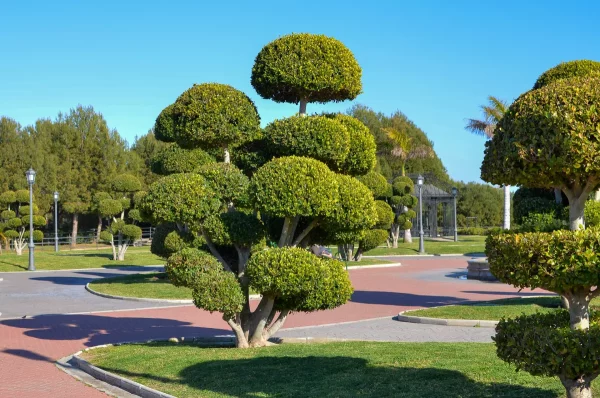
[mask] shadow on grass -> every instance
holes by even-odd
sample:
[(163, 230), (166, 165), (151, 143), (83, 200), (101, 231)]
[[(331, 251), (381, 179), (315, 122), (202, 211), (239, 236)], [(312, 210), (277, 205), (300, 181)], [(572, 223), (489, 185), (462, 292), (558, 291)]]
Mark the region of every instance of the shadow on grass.
[(464, 290), (463, 293), (482, 294), (494, 295), (513, 296), (521, 297), (544, 296), (557, 296), (553, 293), (535, 292), (527, 293), (516, 291), (484, 291), (468, 290)]
[(422, 295), (395, 292), (375, 291), (366, 291), (358, 290), (353, 293), (350, 301), (358, 303), (382, 305), (407, 306), (418, 306), (427, 307), (454, 304), (468, 301), (467, 299), (448, 296)]
[[(151, 373), (138, 373), (105, 367), (105, 369), (142, 382), (155, 381), (164, 385), (154, 387), (161, 389), (182, 395), (182, 387), (187, 387), (185, 397), (200, 396), (207, 392), (245, 398), (258, 397), (402, 397), (410, 398), (431, 397), (459, 398), (516, 397), (552, 398), (560, 396), (552, 390), (501, 383), (481, 383), (466, 376), (458, 371), (445, 369), (383, 366), (371, 363), (363, 358), (343, 356), (293, 356), (277, 357), (269, 356), (268, 351), (262, 356), (250, 359), (220, 360), (201, 362), (186, 368), (170, 377), (165, 377), (163, 368)], [(203, 357), (199, 351), (199, 358)]]
[(57, 257), (76, 257), (95, 258), (104, 258), (108, 260), (114, 261), (112, 253), (74, 253), (70, 252), (72, 253), (59, 253), (54, 255)]
[[(82, 344), (88, 347), (119, 342), (136, 341), (143, 341), (153, 339), (167, 339), (173, 337), (211, 337), (219, 335), (232, 335), (231, 330), (193, 326), (190, 322), (160, 318), (126, 317), (114, 317), (98, 315), (74, 314), (72, 315), (45, 315), (22, 319), (12, 319), (0, 321), (0, 325), (14, 328), (23, 329), (23, 334), (30, 337), (41, 340), (56, 341), (84, 340)], [(12, 354), (28, 358), (31, 354), (22, 350), (13, 350)]]
[(13, 263), (8, 261), (0, 260), (0, 265), (2, 264), (9, 265), (9, 266), (18, 268), (23, 270), (27, 270), (28, 268), (27, 266), (16, 263)]

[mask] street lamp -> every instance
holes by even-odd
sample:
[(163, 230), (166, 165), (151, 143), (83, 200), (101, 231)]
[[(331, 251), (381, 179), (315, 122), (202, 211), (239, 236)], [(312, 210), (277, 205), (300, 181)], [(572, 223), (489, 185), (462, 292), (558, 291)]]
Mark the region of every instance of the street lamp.
[(419, 254), (423, 254), (425, 253), (424, 246), (424, 233), (423, 229), (422, 206), (422, 189), (424, 180), (423, 176), (419, 175), (417, 179), (417, 182), (419, 190), (419, 222), (420, 228), (419, 233), (420, 237), (419, 244)]
[(34, 251), (33, 228), (33, 185), (35, 182), (36, 173), (31, 167), (26, 173), (27, 180), (29, 188), (29, 216), (30, 221), (29, 236), (29, 262), (28, 271), (35, 271), (34, 256)]
[(454, 187), (452, 189), (453, 202), (454, 206), (454, 241), (457, 242), (458, 240), (457, 221), (457, 204), (456, 200), (458, 192), (458, 188)]
[(59, 252), (58, 243), (58, 236), (57, 234), (58, 230), (57, 226), (58, 220), (57, 203), (59, 199), (59, 193), (55, 191), (54, 194), (54, 208), (55, 216), (54, 214), (55, 234), (55, 252)]

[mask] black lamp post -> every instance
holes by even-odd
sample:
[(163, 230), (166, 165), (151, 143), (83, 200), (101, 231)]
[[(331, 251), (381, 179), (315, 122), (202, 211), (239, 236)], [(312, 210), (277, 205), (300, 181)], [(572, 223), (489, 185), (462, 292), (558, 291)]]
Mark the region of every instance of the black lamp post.
[(55, 239), (55, 252), (59, 252), (58, 241), (58, 233), (57, 235), (58, 230), (57, 226), (58, 220), (57, 203), (59, 199), (59, 193), (55, 191), (54, 194), (54, 213)]
[(422, 189), (424, 180), (423, 176), (419, 175), (417, 179), (417, 182), (419, 190), (419, 224), (420, 228), (419, 233), (420, 237), (419, 244), (419, 254), (423, 254), (425, 253), (424, 246), (424, 233), (423, 229), (422, 208)]
[(454, 207), (454, 241), (457, 242), (458, 240), (457, 219), (457, 203), (456, 198), (457, 200), (458, 189), (455, 187), (453, 187), (452, 190), (453, 201)]
[(30, 221), (29, 236), (29, 262), (28, 271), (35, 271), (34, 256), (33, 223), (33, 185), (35, 182), (36, 173), (31, 167), (26, 173), (27, 180), (29, 188), (29, 217)]

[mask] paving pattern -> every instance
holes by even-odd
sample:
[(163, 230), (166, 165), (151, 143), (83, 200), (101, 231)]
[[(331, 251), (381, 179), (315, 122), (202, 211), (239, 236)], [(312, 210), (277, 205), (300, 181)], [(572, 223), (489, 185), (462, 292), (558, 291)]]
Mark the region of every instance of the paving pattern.
[[(91, 295), (83, 290), (86, 280), (134, 271), (128, 269), (118, 270), (111, 269), (68, 272), (43, 272), (14, 274), (0, 273), (0, 313), (13, 319), (0, 320), (0, 397), (106, 397), (106, 395), (79, 382), (56, 368), (54, 361), (84, 348), (109, 343), (163, 338), (226, 335), (232, 334), (219, 315), (199, 310), (192, 306), (161, 308), (156, 304), (107, 299)], [(400, 267), (350, 270), (350, 274), (355, 292), (350, 302), (335, 310), (309, 314), (292, 314), (279, 335), (299, 336), (353, 338), (373, 340), (410, 341), (488, 341), (494, 330), (479, 328), (460, 328), (400, 323), (390, 319), (400, 311), (470, 301), (541, 294), (538, 292), (518, 292), (514, 288), (501, 284), (464, 280), (460, 278), (465, 272), (467, 257), (443, 257), (409, 258), (391, 258), (404, 264)], [(388, 318), (331, 326), (316, 326), (342, 322), (350, 322), (383, 317)], [(68, 312), (95, 312), (82, 314), (64, 314)], [(155, 307), (135, 310), (129, 308), (134, 308)]]

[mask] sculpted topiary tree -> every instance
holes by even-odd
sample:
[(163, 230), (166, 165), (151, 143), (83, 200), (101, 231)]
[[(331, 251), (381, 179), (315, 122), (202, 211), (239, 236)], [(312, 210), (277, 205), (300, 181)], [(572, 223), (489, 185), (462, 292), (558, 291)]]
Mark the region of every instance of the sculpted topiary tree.
[(339, 41), (333, 38), (322, 35), (306, 34), (291, 34), (279, 38), (265, 46), (256, 57), (252, 72), (251, 83), (261, 97), (279, 102), (300, 104), (299, 113), (305, 115), (307, 103), (315, 102), (324, 103), (332, 101), (341, 101), (354, 99), (361, 93), (362, 87), (361, 79), (362, 71), (350, 50)]
[[(99, 235), (101, 239), (111, 244), (113, 255), (113, 260), (124, 261), (126, 252), (129, 246), (135, 241), (141, 238), (142, 232), (139, 226), (126, 223), (126, 211), (129, 211), (129, 218), (132, 219), (131, 214), (135, 209), (131, 209), (135, 193), (139, 192), (141, 188), (141, 183), (135, 176), (128, 174), (123, 174), (115, 177), (111, 183), (112, 193), (112, 198), (102, 199), (98, 205), (98, 211), (104, 217), (109, 219), (109, 227)], [(133, 221), (139, 221), (136, 212)]]
[[(350, 157), (351, 135), (360, 136), (360, 126), (337, 116), (293, 117), (272, 122), (260, 136), (259, 119), (254, 106), (247, 96), (228, 86), (210, 84), (195, 86), (180, 96), (172, 109), (166, 109), (157, 120), (161, 125), (159, 139), (163, 136), (189, 150), (222, 148), (226, 163), (209, 163), (191, 172), (168, 175), (151, 185), (142, 203), (143, 212), (158, 222), (181, 226), (190, 233), (202, 237), (201, 246), (183, 248), (168, 257), (166, 271), (173, 284), (192, 288), (195, 306), (210, 311), (219, 311), (235, 333), (238, 347), (264, 346), (284, 323), (289, 313), (295, 311), (311, 312), (337, 307), (349, 299), (353, 289), (340, 261), (317, 257), (305, 248), (316, 241), (315, 232), (327, 230), (361, 230), (371, 227), (377, 219), (373, 198), (366, 187), (350, 175), (367, 173), (374, 162), (374, 143), (363, 137), (361, 144), (366, 153)], [(295, 72), (296, 81), (270, 77), (278, 65), (284, 65), (290, 57), (290, 48), (271, 45), (260, 53), (254, 69), (253, 82), (260, 81), (261, 96), (268, 92), (280, 101), (315, 101), (342, 100), (348, 98), (347, 87), (339, 84), (339, 76), (331, 78), (331, 72), (343, 74), (339, 67), (340, 49), (336, 44), (336, 57), (330, 57), (326, 47), (313, 57), (304, 58)], [(258, 138), (266, 144), (268, 156), (249, 156), (237, 165), (248, 165), (248, 169), (240, 169), (229, 162), (229, 151), (234, 159), (244, 159), (245, 152), (258, 149), (249, 144)], [(166, 253), (176, 245), (167, 245), (168, 236), (174, 236), (173, 244), (184, 239), (165, 228), (162, 248)], [(251, 290), (263, 295), (257, 307), (250, 308), (249, 294)], [(321, 85), (328, 73), (333, 83), (328, 86), (311, 86), (311, 80)], [(327, 71), (318, 76), (303, 67)], [(321, 43), (321, 37), (317, 36), (306, 43)], [(358, 83), (360, 92), (360, 71), (358, 67)], [(294, 93), (301, 95), (293, 100)]]
[[(8, 239), (12, 240), (13, 246), (17, 255), (22, 255), (23, 249), (27, 246), (29, 238), (29, 227), (30, 223), (29, 214), (29, 205), (23, 205), (25, 197), (21, 192), (27, 192), (27, 203), (29, 200), (29, 193), (26, 191), (17, 191), (17, 195), (11, 192), (2, 196), (5, 200), (14, 199), (13, 203), (8, 203), (4, 202), (4, 205), (19, 210), (5, 210), (0, 213), (0, 221), (2, 225), (3, 235)], [(37, 214), (40, 212), (34, 203), (33, 214), (33, 223), (34, 227), (43, 227), (46, 223), (46, 219), (42, 216)], [(42, 231), (34, 230), (34, 241), (39, 241), (44, 238)]]
[[(568, 397), (591, 397), (590, 382), (600, 373), (600, 328), (594, 316), (590, 317), (589, 302), (599, 294), (600, 262), (598, 258), (600, 232), (596, 229), (583, 230), (584, 204), (590, 193), (597, 188), (600, 181), (600, 143), (597, 138), (600, 121), (600, 78), (593, 76), (563, 77), (564, 64), (542, 75), (535, 89), (522, 95), (510, 107), (498, 125), (494, 137), (486, 143), (485, 157), (482, 167), (482, 179), (497, 184), (520, 185), (535, 188), (560, 188), (569, 199), (569, 216), (571, 231), (558, 231), (551, 234), (537, 233), (517, 235), (505, 234), (489, 237), (486, 250), (492, 272), (502, 281), (523, 288), (541, 288), (560, 294), (568, 305), (568, 310), (557, 314), (524, 316), (511, 320), (504, 320), (498, 324), (496, 341), (498, 356), (536, 375), (558, 376), (566, 389)], [(559, 75), (557, 80), (549, 83), (550, 77)]]
[(412, 243), (412, 238), (411, 234), (412, 222), (411, 220), (415, 218), (416, 214), (413, 209), (418, 203), (418, 198), (413, 195), (414, 191), (414, 182), (408, 177), (401, 176), (394, 179), (392, 183), (393, 195), (390, 200), (396, 216), (391, 228), (391, 235), (394, 249), (398, 247), (398, 240), (401, 230), (404, 231), (404, 243)]

